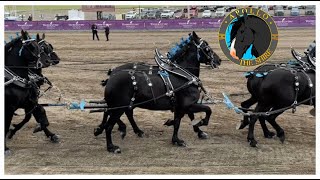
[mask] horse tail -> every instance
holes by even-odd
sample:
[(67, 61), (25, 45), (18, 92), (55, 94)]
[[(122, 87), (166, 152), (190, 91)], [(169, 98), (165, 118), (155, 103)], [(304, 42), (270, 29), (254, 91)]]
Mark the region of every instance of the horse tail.
[(101, 83), (102, 86), (106, 86), (108, 81), (108, 79), (104, 80), (102, 80)]

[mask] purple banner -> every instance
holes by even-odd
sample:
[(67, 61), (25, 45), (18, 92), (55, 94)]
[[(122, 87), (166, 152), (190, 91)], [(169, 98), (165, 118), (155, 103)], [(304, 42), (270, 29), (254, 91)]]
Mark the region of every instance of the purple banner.
[[(23, 29), (26, 30), (91, 30), (91, 26), (94, 22), (98, 27), (101, 31), (106, 25), (109, 25), (111, 31), (114, 30), (158, 30), (165, 29), (163, 30), (172, 29), (202, 29), (219, 28), (223, 19), (221, 18), (214, 18), (212, 19), (172, 19), (150, 20), (113, 20), (87, 21), (83, 20), (75, 21), (23, 21), (5, 21), (5, 31), (15, 31)], [(315, 16), (299, 16), (295, 17), (273, 17), (275, 22), (278, 27), (315, 27)]]

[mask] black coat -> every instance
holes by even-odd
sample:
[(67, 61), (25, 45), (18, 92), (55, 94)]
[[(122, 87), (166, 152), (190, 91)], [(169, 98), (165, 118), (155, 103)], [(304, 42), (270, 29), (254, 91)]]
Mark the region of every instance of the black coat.
[(93, 25), (91, 26), (92, 32), (97, 32), (97, 26), (96, 25)]
[(107, 25), (105, 28), (105, 33), (108, 34), (109, 34), (109, 27)]

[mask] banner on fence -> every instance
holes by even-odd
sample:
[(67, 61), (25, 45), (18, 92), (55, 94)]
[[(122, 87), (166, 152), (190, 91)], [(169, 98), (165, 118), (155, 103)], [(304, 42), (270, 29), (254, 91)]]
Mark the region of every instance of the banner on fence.
[[(91, 30), (91, 26), (94, 22), (98, 27), (98, 29), (102, 30), (108, 24), (111, 30), (154, 30), (195, 29), (203, 29), (220, 28), (221, 23), (223, 20), (223, 18), (214, 18), (212, 19), (170, 19), (148, 20), (90, 20), (68, 21), (5, 21), (5, 31), (15, 31), (23, 29), (26, 30)], [(299, 16), (295, 17), (274, 17), (274, 21), (278, 27), (315, 27), (315, 16)]]

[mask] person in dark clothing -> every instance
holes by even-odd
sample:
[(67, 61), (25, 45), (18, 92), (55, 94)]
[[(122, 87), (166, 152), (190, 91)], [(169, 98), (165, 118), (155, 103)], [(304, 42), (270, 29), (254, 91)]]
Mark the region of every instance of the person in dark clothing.
[(92, 24), (91, 29), (92, 29), (93, 39), (93, 41), (96, 35), (97, 38), (99, 42), (98, 31), (97, 33), (97, 28), (96, 24)]
[(109, 34), (109, 25), (106, 25), (105, 30), (106, 39), (108, 40), (105, 41), (109, 41), (109, 37), (108, 39)]
[(31, 13), (28, 18), (28, 21), (32, 21), (33, 19)]

